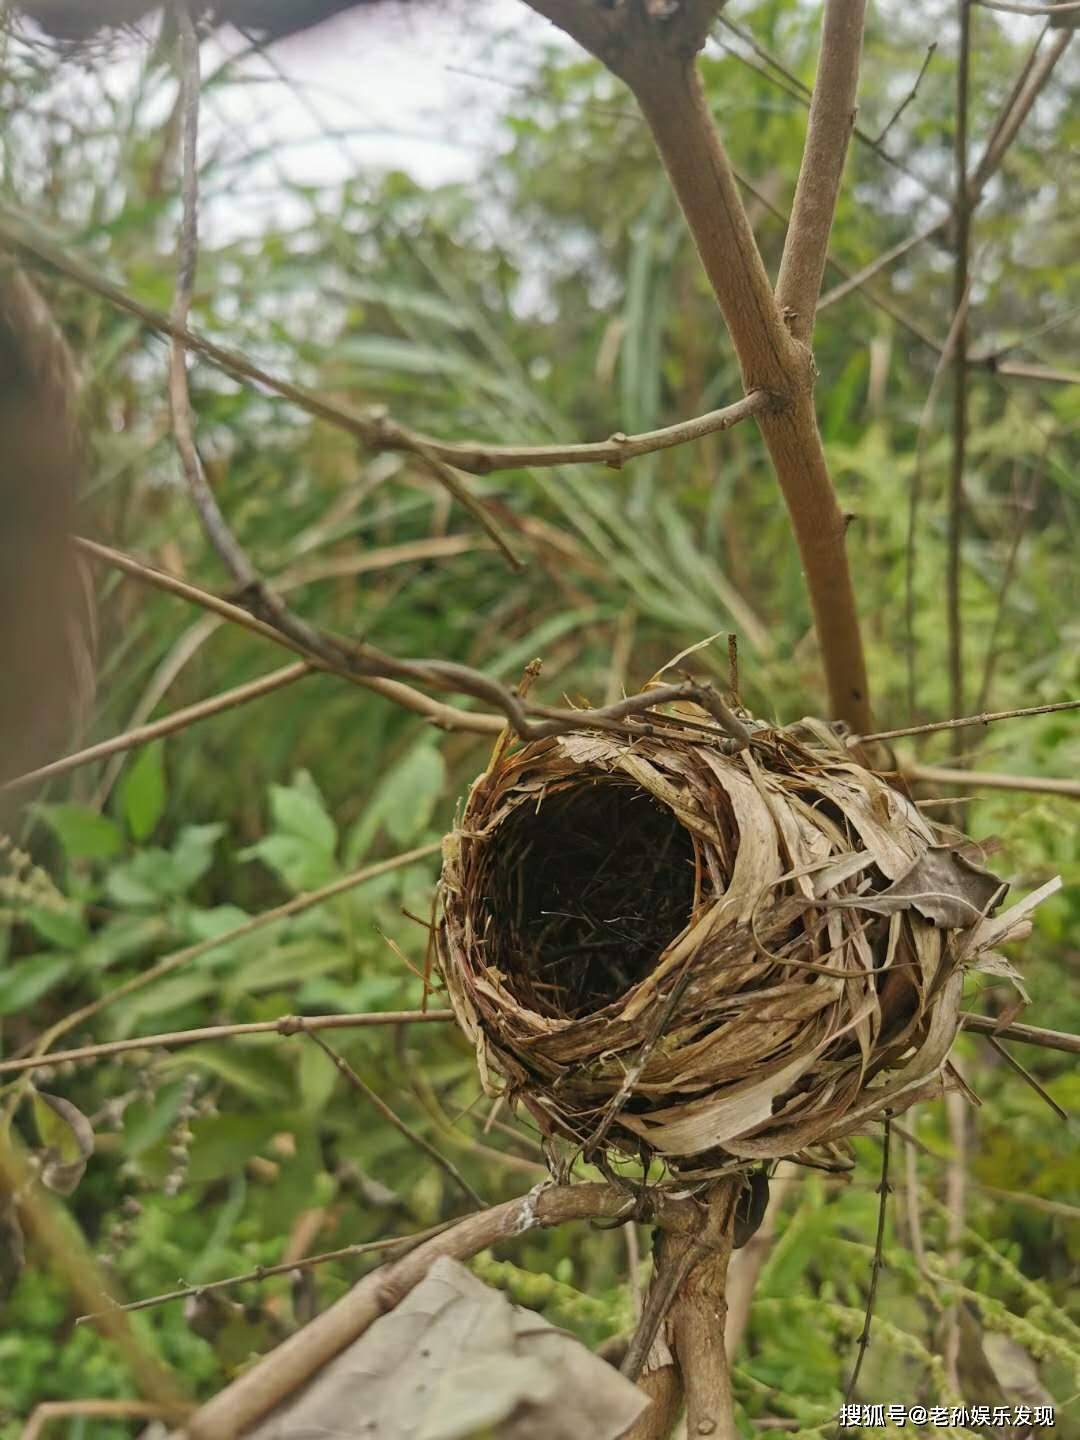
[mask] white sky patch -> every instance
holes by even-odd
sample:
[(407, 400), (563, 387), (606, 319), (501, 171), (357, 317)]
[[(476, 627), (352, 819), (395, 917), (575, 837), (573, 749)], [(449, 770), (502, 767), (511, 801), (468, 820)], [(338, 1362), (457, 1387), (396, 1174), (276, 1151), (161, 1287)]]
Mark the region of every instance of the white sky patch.
[[(237, 190), (206, 195), (208, 218), (230, 238), (260, 231), (270, 214), (280, 220), (290, 185), (334, 186), (360, 173), (402, 169), (423, 185), (468, 181), (483, 171), (497, 149), (500, 118), (512, 101), (515, 85), (527, 81), (544, 46), (570, 43), (518, 0), (483, 0), (479, 3), (347, 14), (241, 62), (231, 83), (203, 91), (201, 153), (256, 157), (235, 169), (242, 178)], [(204, 79), (244, 46), (236, 32), (225, 32), (203, 46)]]

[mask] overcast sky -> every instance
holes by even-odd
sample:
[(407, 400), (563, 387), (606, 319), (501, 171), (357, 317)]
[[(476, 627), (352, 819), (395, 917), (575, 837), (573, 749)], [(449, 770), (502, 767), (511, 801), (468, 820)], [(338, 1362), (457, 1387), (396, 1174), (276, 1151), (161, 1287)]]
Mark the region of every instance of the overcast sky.
[[(243, 74), (262, 77), (265, 83), (232, 86), (211, 92), (204, 101), (203, 134), (208, 145), (225, 132), (237, 144), (260, 150), (270, 138), (279, 142), (263, 173), (245, 174), (245, 186), (270, 187), (279, 173), (307, 183), (333, 183), (364, 167), (405, 169), (423, 184), (467, 179), (479, 171), (495, 142), (498, 116), (512, 94), (510, 87), (525, 80), (544, 46), (568, 43), (519, 0), (472, 0), (467, 4), (347, 14), (274, 47), (271, 62), (257, 55), (244, 62)], [(239, 49), (239, 37), (227, 34), (204, 49), (203, 70), (208, 75), (224, 55)]]

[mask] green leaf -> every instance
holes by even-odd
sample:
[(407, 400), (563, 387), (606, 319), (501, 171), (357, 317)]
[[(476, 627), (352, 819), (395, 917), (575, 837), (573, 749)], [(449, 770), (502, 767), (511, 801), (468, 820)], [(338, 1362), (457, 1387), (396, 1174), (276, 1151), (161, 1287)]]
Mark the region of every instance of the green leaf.
[(264, 992), (279, 986), (294, 986), (312, 978), (331, 973), (349, 963), (350, 955), (340, 946), (320, 939), (302, 940), (267, 949), (264, 938), (262, 952), (243, 963), (228, 979), (228, 988), (237, 995)]
[(282, 1041), (270, 1036), (269, 1041), (208, 1043), (190, 1047), (161, 1061), (158, 1068), (163, 1074), (171, 1070), (184, 1072), (199, 1065), (217, 1076), (233, 1088), (255, 1100), (280, 1105), (290, 1103), (294, 1098), (293, 1077), (288, 1063), (279, 1053)]
[(57, 837), (68, 859), (107, 859), (117, 854), (122, 846), (122, 834), (112, 820), (88, 808), (72, 804), (38, 804), (36, 810)]
[(303, 891), (317, 888), (332, 879), (337, 872), (332, 853), (298, 836), (283, 834), (271, 834), (239, 853), (242, 860), (259, 859), (276, 871), (292, 891)]
[(381, 798), (387, 831), (397, 843), (404, 845), (416, 838), (429, 822), (445, 781), (445, 764), (440, 750), (430, 743), (415, 746), (391, 773)]
[(265, 1146), (276, 1132), (282, 1128), (283, 1120), (275, 1110), (265, 1112), (230, 1114), (211, 1117), (193, 1122), (194, 1140), (191, 1148), (188, 1180), (190, 1184), (197, 1185), (224, 1176), (236, 1174), (250, 1157)]
[(215, 844), (226, 828), (219, 824), (184, 827), (171, 851), (152, 846), (141, 850), (129, 861), (111, 869), (106, 879), (107, 892), (117, 905), (136, 909), (159, 905), (161, 901), (185, 895), (211, 866)]
[(53, 956), (47, 953), (27, 957), (0, 970), (0, 1016), (15, 1014), (28, 1009), (69, 975), (73, 967), (73, 959), (69, 956)]
[(61, 909), (32, 908), (27, 914), (28, 921), (39, 935), (59, 948), (70, 950), (81, 950), (90, 938), (80, 910), (75, 906), (68, 906)]
[(386, 775), (376, 788), (368, 804), (350, 831), (345, 849), (345, 864), (355, 866), (368, 851), (379, 829), (383, 824), (397, 844), (405, 845), (418, 836), (429, 823), (445, 783), (445, 764), (441, 751), (430, 737), (423, 736)]
[(30, 1093), (37, 1132), (42, 1146), (40, 1177), (45, 1186), (58, 1194), (71, 1195), (85, 1172), (87, 1162), (94, 1149), (94, 1132), (89, 1120), (73, 1103), (62, 1097), (34, 1090)]
[(184, 826), (170, 853), (173, 867), (171, 884), (173, 894), (185, 894), (209, 870), (213, 862), (215, 845), (226, 832), (226, 825), (217, 822), (200, 825)]
[(333, 820), (326, 810), (322, 797), (307, 772), (299, 772), (291, 786), (271, 785), (270, 790), (271, 811), (275, 829), (304, 840), (311, 846), (333, 854), (337, 843), (337, 831)]
[(300, 1049), (299, 1074), (300, 1090), (304, 1108), (310, 1114), (317, 1114), (328, 1103), (337, 1079), (337, 1070), (330, 1058), (312, 1042), (308, 1041)]
[(130, 835), (140, 843), (153, 833), (164, 811), (166, 800), (166, 786), (164, 766), (164, 746), (161, 740), (145, 746), (127, 773), (121, 787), (120, 797), (124, 815)]
[(119, 962), (135, 955), (162, 939), (168, 928), (159, 916), (129, 915), (122, 914), (111, 919), (100, 929), (95, 932), (91, 941), (81, 952), (80, 960), (87, 971), (102, 971)]

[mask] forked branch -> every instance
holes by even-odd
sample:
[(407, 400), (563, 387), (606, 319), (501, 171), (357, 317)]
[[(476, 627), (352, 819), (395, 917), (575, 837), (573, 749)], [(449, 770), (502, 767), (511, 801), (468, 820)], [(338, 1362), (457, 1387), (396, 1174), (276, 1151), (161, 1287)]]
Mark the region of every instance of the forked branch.
[[(806, 578), (834, 714), (859, 730), (868, 728), (870, 711), (866, 669), (845, 545), (845, 523), (825, 460), (813, 402), (815, 367), (807, 345), (850, 128), (862, 33), (863, 0), (828, 0), (818, 86), (796, 208), (788, 238), (785, 285), (803, 308), (802, 334), (792, 333), (780, 302), (773, 292), (726, 154), (708, 108), (695, 58), (721, 5), (718, 0), (659, 7), (642, 0), (607, 10), (582, 0), (526, 0), (532, 8), (563, 28), (629, 86), (640, 106), (684, 214), (731, 337), (741, 369), (744, 391), (767, 390), (774, 403), (757, 417), (788, 507)], [(836, 86), (836, 100), (823, 92)]]

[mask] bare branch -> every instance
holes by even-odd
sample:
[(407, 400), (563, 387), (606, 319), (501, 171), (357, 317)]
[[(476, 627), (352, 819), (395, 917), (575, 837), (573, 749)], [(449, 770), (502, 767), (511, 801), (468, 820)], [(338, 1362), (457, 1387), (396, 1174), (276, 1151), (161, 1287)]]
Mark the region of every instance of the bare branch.
[[(736, 51), (731, 52), (740, 62), (748, 66), (803, 105), (809, 109), (812, 96), (809, 87), (755, 39), (752, 33), (732, 21), (727, 15), (721, 17), (721, 25), (739, 37), (764, 62), (763, 66), (755, 65)], [(904, 160), (891, 154), (872, 136), (855, 123), (851, 132), (860, 143), (877, 154), (880, 159), (918, 185), (925, 194), (941, 199), (923, 176), (908, 166)]]
[(883, 144), (889, 132), (901, 117), (905, 109), (912, 103), (916, 96), (919, 88), (937, 48), (937, 41), (932, 41), (928, 47), (921, 67), (909, 92), (901, 102), (876, 138), (875, 144), (879, 146)]
[(1061, 14), (1080, 12), (1080, 0), (1058, 0), (1058, 3), (1040, 4), (1014, 3), (1014, 0), (972, 0), (984, 8), (1006, 13), (1045, 17)]
[[(953, 716), (964, 711), (963, 626), (961, 599), (962, 577), (962, 541), (966, 502), (964, 487), (968, 430), (968, 324), (970, 241), (970, 202), (968, 188), (968, 115), (971, 54), (971, 0), (957, 0), (959, 27), (959, 53), (957, 61), (953, 215), (954, 241), (952, 354), (953, 394), (948, 509), (946, 587), (946, 626), (950, 703)], [(961, 728), (952, 732), (953, 754), (960, 758), (966, 749), (966, 737)]]
[[(943, 220), (929, 224), (884, 252), (825, 293), (820, 299), (817, 307), (818, 313), (845, 297), (854, 290), (864, 288), (870, 279), (916, 246), (939, 232), (947, 221)], [(873, 299), (874, 293), (868, 292)]]
[(881, 1175), (878, 1190), (880, 1196), (876, 1236), (863, 1328), (858, 1340), (858, 1349), (855, 1363), (846, 1391), (845, 1402), (850, 1403), (854, 1394), (870, 1339), (871, 1325), (878, 1281), (883, 1262), (883, 1250), (888, 1196), (891, 1192), (889, 1177), (891, 1126), (890, 1118), (885, 1118), (883, 1126)]
[(1003, 1026), (997, 1019), (968, 1012), (961, 1012), (962, 1028), (979, 1034), (992, 1035), (999, 1039), (1030, 1044), (1067, 1053), (1080, 1054), (1080, 1036), (1015, 1022)]
[(775, 298), (728, 160), (712, 121), (694, 58), (703, 34), (706, 14), (716, 14), (716, 5), (693, 6), (671, 18), (657, 21), (649, 8), (624, 6), (609, 10), (571, 0), (528, 0), (533, 8), (553, 19), (600, 58), (629, 85), (642, 110), (683, 212), (735, 346), (746, 394), (761, 388), (775, 397), (775, 406), (757, 416), (789, 509), (807, 581), (833, 710), (859, 730), (869, 721), (868, 683), (845, 544), (845, 523), (826, 465), (813, 405), (813, 364), (808, 350), (789, 333)]
[(388, 1124), (424, 1154), (456, 1184), (473, 1204), (482, 1208), (485, 1202), (453, 1163), (422, 1135), (406, 1123), (362, 1078), (344, 1058), (315, 1031), (308, 1031), (309, 1037), (330, 1060), (338, 1071), (347, 1081)]
[[(310, 663), (314, 669), (326, 670), (362, 684), (445, 727), (497, 733), (508, 724), (523, 739), (546, 738), (585, 727), (602, 728), (618, 732), (636, 733), (629, 719), (640, 715), (646, 725), (662, 717), (650, 715), (655, 708), (675, 701), (691, 701), (704, 707), (740, 746), (748, 743), (750, 733), (709, 684), (695, 682), (658, 686), (601, 708), (564, 709), (527, 701), (479, 670), (443, 659), (398, 660), (378, 650), (327, 637)], [(80, 538), (78, 546), (140, 580), (177, 595), (292, 650), (305, 654), (304, 643), (229, 601), (98, 543)], [(383, 677), (387, 674), (407, 677), (443, 690), (455, 691), (488, 700), (504, 712), (505, 718), (462, 711), (434, 702), (407, 686)], [(329, 646), (332, 659), (324, 659), (321, 652)]]
[(849, 737), (847, 741), (848, 746), (852, 748), (865, 743), (938, 732), (955, 728), (982, 725), (1000, 721), (1080, 708), (1080, 698), (1041, 705), (980, 714)]
[[(999, 1039), (993, 1034), (987, 1034), (985, 1038), (1001, 1059), (1030, 1086), (1059, 1118), (1068, 1123), (1071, 1118), (1070, 1113), (1055, 1099), (1035, 1076), (1002, 1045)], [(964, 1103), (963, 1097), (958, 1097)]]
[(960, 332), (966, 323), (969, 296), (967, 292), (953, 316), (949, 331), (935, 367), (921, 411), (916, 439), (914, 463), (909, 484), (907, 524), (905, 547), (905, 640), (907, 679), (907, 702), (909, 711), (914, 713), (917, 705), (916, 677), (918, 671), (915, 632), (915, 571), (918, 531), (918, 513), (922, 495), (922, 481), (926, 444), (940, 387), (952, 361)]
[(1013, 362), (995, 363), (992, 359), (987, 366), (995, 375), (1036, 381), (1040, 383), (1056, 383), (1070, 385), (1080, 385), (1080, 371), (1073, 371), (1052, 367), (1022, 362)]
[(501, 446), (478, 441), (447, 442), (405, 431), (395, 423), (387, 420), (380, 422), (381, 447), (389, 450), (412, 449), (418, 442), (470, 474), (482, 475), (505, 469), (549, 467), (580, 463), (601, 463), (614, 469), (639, 456), (678, 446), (730, 428), (740, 421), (766, 411), (772, 401), (766, 391), (755, 391), (726, 407), (660, 429), (631, 436), (616, 432), (605, 441), (551, 446)]
[(200, 1043), (263, 1034), (276, 1034), (287, 1037), (316, 1031), (425, 1023), (446, 1023), (455, 1019), (451, 1009), (347, 1013), (310, 1016), (286, 1015), (270, 1021), (231, 1023), (173, 1032), (164, 1032), (93, 1044), (62, 1051), (50, 1051), (46, 1056), (34, 1055), (0, 1061), (0, 1073), (14, 1073), (63, 1063), (103, 1059), (119, 1054), (158, 1049), (177, 1049)]
[(178, 732), (202, 720), (247, 703), (293, 683), (311, 673), (314, 667), (308, 661), (301, 661), (205, 700), (179, 710), (154, 722), (145, 724), (52, 762), (15, 778), (0, 786), (0, 790), (7, 790), (40, 782), (118, 753), (140, 747), (164, 736)]
[[(463, 1261), (492, 1246), (535, 1229), (583, 1219), (617, 1219), (634, 1206), (634, 1199), (603, 1184), (566, 1186), (539, 1186), (527, 1195), (465, 1218), (451, 1229), (431, 1239), (394, 1264), (373, 1271), (329, 1309), (254, 1364), (193, 1415), (183, 1431), (189, 1440), (231, 1440), (276, 1406), (364, 1332), (381, 1315), (393, 1309), (422, 1280), (435, 1260), (446, 1254)], [(687, 1202), (676, 1202), (660, 1194), (650, 1197), (666, 1214), (685, 1210)]]
[(1027, 793), (1061, 795), (1080, 799), (1080, 780), (1072, 779), (1007, 774), (912, 764), (903, 766), (903, 775), (910, 781), (972, 789), (1008, 790)]
[(810, 343), (835, 210), (855, 114), (855, 102), (865, 20), (865, 0), (825, 0), (820, 57), (811, 106), (806, 139), (792, 211), (792, 217), (780, 265), (775, 295), (795, 338)]
[[(304, 893), (227, 931), (177, 951), (56, 1022), (33, 1043), (34, 1057), (41, 1057), (57, 1039), (75, 1029), (119, 1000), (143, 989), (220, 946), (249, 936), (280, 920), (297, 915), (324, 901), (377, 877), (439, 853), (441, 842), (434, 842), (368, 866), (331, 882), (313, 891)], [(12, 1062), (3, 1062), (6, 1068)]]
[[(249, 1272), (202, 1284), (184, 1287), (110, 1308), (128, 1313), (155, 1307), (178, 1300), (217, 1292), (245, 1284), (260, 1283), (275, 1276), (313, 1269), (321, 1265), (390, 1250), (397, 1252), (390, 1259), (395, 1259), (424, 1242), (442, 1233), (460, 1222), (453, 1218), (407, 1236), (388, 1237), (380, 1240), (355, 1244), (270, 1266), (261, 1266)], [(76, 1316), (76, 1325), (96, 1319), (101, 1312)]]
[(535, 446), (495, 444), (480, 440), (444, 441), (402, 425), (377, 408), (367, 412), (357, 412), (263, 369), (244, 354), (221, 345), (143, 303), (81, 261), (71, 257), (10, 208), (0, 205), (0, 241), (33, 262), (45, 265), (137, 319), (149, 329), (168, 336), (233, 377), (265, 388), (308, 414), (352, 434), (372, 450), (426, 451), (460, 470), (478, 475), (519, 468), (548, 468), (570, 463), (601, 463), (615, 469), (636, 456), (686, 443), (727, 428), (767, 406), (769, 398), (749, 395), (723, 409), (652, 432), (625, 437), (618, 431), (606, 441)]
[[(253, 616), (246, 609), (112, 548), (84, 538), (77, 538), (75, 543), (87, 553), (141, 582), (197, 605), (224, 620), (237, 625), (292, 651), (303, 653), (301, 646), (271, 626)], [(317, 661), (309, 661), (313, 669), (326, 670), (373, 691), (422, 716), (438, 727), (453, 730), (465, 730), (489, 735), (499, 733), (505, 724), (501, 717), (460, 710), (433, 700), (420, 692), (399, 682), (334, 668)]]

